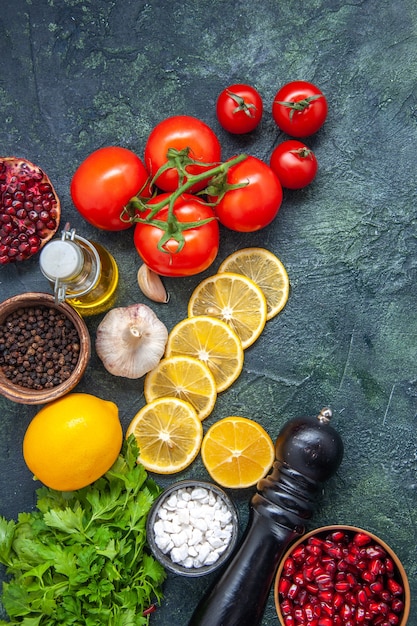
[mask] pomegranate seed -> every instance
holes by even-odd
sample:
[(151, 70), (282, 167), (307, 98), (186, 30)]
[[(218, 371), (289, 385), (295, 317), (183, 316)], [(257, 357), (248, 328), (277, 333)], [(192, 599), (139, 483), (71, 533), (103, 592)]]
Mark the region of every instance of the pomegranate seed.
[(311, 594), (313, 595), (317, 595), (319, 591), (319, 589), (318, 585), (312, 583), (308, 583), (306, 586), (307, 591)]
[(298, 585), (300, 586), (304, 584), (304, 577), (302, 572), (296, 572), (293, 577), (293, 581)]
[(306, 552), (304, 545), (299, 545), (292, 553), (292, 558), (297, 561), (300, 560), (304, 560), (305, 554), (305, 550)]
[(294, 618), (290, 615), (289, 615), (284, 618), (284, 620), (285, 626), (294, 626), (295, 624)]
[(385, 570), (388, 575), (393, 575), (395, 569), (393, 560), (391, 558), (387, 557), (384, 562), (385, 566)]
[(283, 571), (286, 576), (292, 576), (296, 570), (294, 562), (292, 558), (288, 557), (285, 562), (283, 567)]
[(318, 598), (321, 602), (330, 604), (331, 603), (333, 602), (333, 592), (331, 591), (320, 591), (317, 595)]
[(365, 611), (364, 607), (361, 606), (357, 608), (356, 615), (356, 619), (357, 623), (362, 624), (364, 623), (366, 618), (365, 615)]
[(296, 597), (298, 593), (299, 587), (294, 583), (290, 585), (290, 586), (287, 593), (287, 597), (292, 600), (294, 600)]
[(331, 617), (334, 615), (334, 611), (333, 606), (330, 605), (324, 602), (321, 603), (322, 612), (326, 614), (327, 616)]
[(285, 616), (292, 614), (292, 610), (293, 606), (291, 602), (287, 599), (286, 599), (282, 601), (280, 606), (282, 614)]
[(359, 546), (363, 546), (369, 544), (372, 540), (370, 536), (365, 533), (359, 532), (354, 535), (353, 540), (354, 543)]
[(351, 617), (352, 613), (352, 611), (351, 607), (347, 604), (345, 603), (342, 607), (340, 613), (341, 616), (343, 620), (346, 620)]
[(300, 607), (294, 609), (294, 618), (296, 623), (303, 624), (305, 623), (305, 615), (304, 610)]
[(306, 581), (310, 581), (309, 582), (314, 580), (314, 573), (313, 575), (314, 567), (312, 566), (306, 566), (304, 569), (304, 577)]
[(393, 579), (391, 577), (387, 582), (388, 587), (390, 592), (394, 595), (400, 595), (403, 593), (403, 589), (401, 585)]
[(324, 617), (320, 619), (318, 623), (318, 626), (333, 626), (333, 620), (329, 617)]
[(403, 609), (404, 608), (404, 604), (403, 601), (398, 598), (394, 598), (392, 601), (391, 606), (392, 610), (396, 613), (400, 613)]
[(383, 590), (383, 586), (380, 580), (370, 584), (370, 588), (371, 592), (375, 595), (380, 595)]
[(370, 546), (366, 549), (366, 553), (368, 557), (372, 558), (377, 557), (383, 557), (387, 556), (385, 551), (381, 546), (377, 545), (373, 544), (375, 545)]
[(333, 607), (338, 611), (341, 607), (343, 604), (344, 598), (343, 600), (343, 595), (340, 593), (336, 593), (333, 598)]
[(332, 541), (337, 542), (335, 543), (342, 542), (345, 538), (345, 534), (342, 530), (338, 530), (331, 533), (330, 538), (331, 536)]
[(384, 573), (384, 567), (382, 561), (378, 557), (374, 557), (371, 561), (369, 569), (376, 577), (380, 574)]
[(282, 577), (279, 582), (279, 585), (278, 590), (281, 595), (286, 596), (291, 583), (290, 582), (287, 578)]
[(338, 581), (340, 582), (336, 582), (334, 586), (337, 592), (338, 591), (340, 593), (345, 593), (349, 590), (351, 586), (349, 582), (347, 581)]
[(333, 585), (332, 578), (326, 573), (321, 573), (323, 574), (319, 574), (316, 578), (317, 585), (318, 585), (320, 589), (330, 589)]
[(376, 575), (374, 574), (369, 570), (366, 570), (362, 572), (362, 579), (367, 582), (370, 583), (374, 582), (376, 579)]
[(398, 616), (397, 615), (393, 613), (389, 613), (387, 617), (389, 623), (394, 626), (398, 625), (400, 621)]

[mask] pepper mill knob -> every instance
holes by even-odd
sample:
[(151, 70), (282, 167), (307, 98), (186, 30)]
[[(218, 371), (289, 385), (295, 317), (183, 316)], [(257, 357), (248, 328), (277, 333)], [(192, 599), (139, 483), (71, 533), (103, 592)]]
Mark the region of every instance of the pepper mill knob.
[(343, 455), (343, 443), (339, 434), (329, 423), (332, 417), (332, 412), (330, 408), (323, 408), (317, 417), (298, 417), (288, 421), (279, 434), (275, 445), (276, 458), (309, 479), (319, 482), (324, 482), (332, 476), (340, 465)]

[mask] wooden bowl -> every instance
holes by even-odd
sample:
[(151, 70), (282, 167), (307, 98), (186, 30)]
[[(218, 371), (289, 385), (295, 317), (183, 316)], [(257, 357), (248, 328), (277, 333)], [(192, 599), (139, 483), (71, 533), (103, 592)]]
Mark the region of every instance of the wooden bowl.
[(35, 306), (45, 306), (57, 309), (67, 317), (73, 324), (79, 336), (80, 349), (78, 361), (68, 379), (54, 387), (35, 390), (14, 383), (7, 378), (2, 368), (0, 366), (0, 394), (15, 402), (23, 404), (42, 404), (50, 402), (64, 395), (70, 391), (78, 384), (84, 373), (91, 356), (91, 342), (89, 332), (83, 318), (67, 303), (56, 304), (53, 295), (39, 292), (33, 292), (14, 296), (0, 303), (0, 325), (2, 325), (6, 318), (16, 310), (20, 308), (27, 308)]
[[(282, 580), (284, 567), (287, 559), (296, 555), (295, 550), (299, 551), (303, 544), (307, 544), (312, 538), (319, 539), (323, 539), (335, 532), (342, 531), (351, 541), (357, 533), (362, 533), (371, 538), (371, 545), (379, 545), (394, 564), (394, 570), (392, 579), (401, 585), (403, 589), (403, 593), (397, 597), (403, 602), (403, 609), (397, 614), (398, 620), (398, 626), (406, 626), (409, 617), (411, 597), (409, 584), (405, 570), (400, 560), (390, 547), (382, 540), (371, 532), (357, 527), (344, 525), (333, 525), (319, 528), (304, 535), (291, 545), (281, 560), (274, 583), (274, 596), (276, 609), (280, 624), (284, 626), (288, 623), (285, 619), (282, 608), (283, 596), (280, 592), (280, 584)], [(302, 558), (300, 555), (301, 560), (297, 561), (297, 569), (301, 568)], [(361, 584), (369, 589), (369, 584), (361, 580)], [(355, 617), (352, 617), (351, 623), (356, 625)], [(319, 580), (315, 579), (312, 583), (317, 586)], [(329, 558), (327, 553), (323, 550), (323, 556)], [(379, 616), (375, 614), (375, 619)]]

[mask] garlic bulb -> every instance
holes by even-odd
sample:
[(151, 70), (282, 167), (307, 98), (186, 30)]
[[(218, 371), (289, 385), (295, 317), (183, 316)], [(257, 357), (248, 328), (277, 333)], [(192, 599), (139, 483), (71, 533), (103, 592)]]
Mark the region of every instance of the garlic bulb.
[(157, 365), (163, 356), (168, 336), (168, 330), (148, 305), (139, 303), (123, 307), (115, 308), (109, 311), (98, 326), (96, 337), (96, 351), (104, 366), (112, 375), (135, 379), (143, 376)]

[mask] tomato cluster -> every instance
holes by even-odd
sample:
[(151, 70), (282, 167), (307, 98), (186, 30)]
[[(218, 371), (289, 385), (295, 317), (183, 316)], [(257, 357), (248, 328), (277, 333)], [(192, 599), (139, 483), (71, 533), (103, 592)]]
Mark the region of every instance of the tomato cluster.
[[(238, 155), (222, 163), (220, 141), (212, 129), (202, 120), (186, 115), (177, 115), (165, 119), (155, 126), (146, 142), (143, 161), (129, 149), (113, 146), (103, 147), (90, 154), (75, 171), (70, 186), (71, 197), (76, 208), (87, 221), (99, 229), (114, 231), (123, 230), (135, 225), (134, 244), (142, 260), (156, 273), (167, 276), (183, 276), (195, 274), (207, 269), (216, 257), (219, 247), (219, 223), (231, 230), (242, 232), (253, 232), (265, 227), (273, 221), (279, 211), (283, 197), (282, 187), (298, 189), (310, 183), (317, 173), (317, 158), (301, 141), (288, 140), (277, 146), (271, 155), (270, 163), (249, 155)], [(316, 132), (324, 123), (327, 113), (327, 100), (319, 89), (307, 81), (293, 81), (280, 89), (275, 96), (272, 108), (273, 119), (282, 131), (294, 137), (302, 137)], [(263, 100), (256, 89), (246, 84), (234, 84), (223, 90), (217, 99), (216, 112), (220, 124), (230, 133), (239, 134), (250, 132), (259, 125), (263, 112)]]

